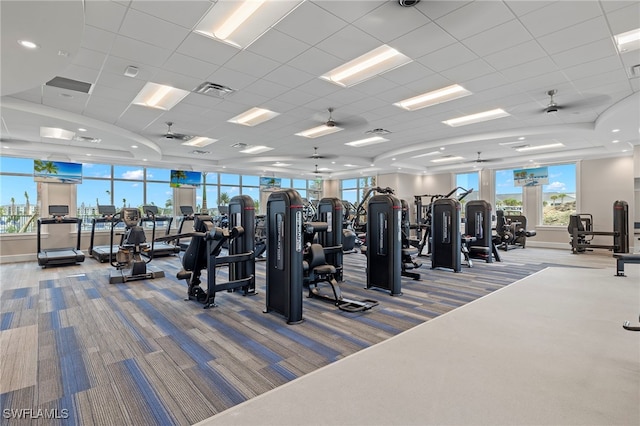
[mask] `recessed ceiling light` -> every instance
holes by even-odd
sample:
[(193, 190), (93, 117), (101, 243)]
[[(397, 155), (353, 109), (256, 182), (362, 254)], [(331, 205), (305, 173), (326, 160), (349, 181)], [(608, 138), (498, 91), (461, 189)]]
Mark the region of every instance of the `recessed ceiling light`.
[(426, 93), (392, 104), (409, 111), (412, 111), (464, 97), (473, 94), (462, 86), (455, 84), (450, 86)]
[(34, 49), (38, 48), (38, 45), (35, 43), (31, 41), (27, 40), (18, 40), (18, 44), (22, 46), (23, 47), (30, 49)]
[(612, 140), (612, 143), (619, 143), (619, 140)]
[(458, 156), (447, 156), (449, 157), (444, 157), (432, 160), (430, 161), (436, 163), (452, 161), (460, 160), (464, 159), (464, 157)]
[(396, 159), (395, 157), (390, 159), (393, 161), (397, 160)]
[(519, 141), (524, 140), (526, 139), (523, 135), (523, 137), (519, 137), (518, 140), (521, 140)]
[(182, 145), (189, 146), (203, 147), (213, 143), (217, 141), (217, 139), (212, 139), (207, 137), (197, 136), (199, 137), (194, 137), (190, 139), (187, 141), (181, 143)]
[(57, 139), (66, 140), (72, 140), (75, 135), (75, 132), (70, 131), (60, 128), (40, 127), (40, 135), (41, 137)]
[(84, 155), (88, 156), (91, 156), (93, 154), (88, 153)]
[(85, 128), (78, 128), (77, 130), (81, 132), (85, 132), (88, 130)]
[(343, 165), (346, 167), (358, 167), (357, 165), (348, 163)]
[(267, 146), (261, 146), (255, 145), (257, 146), (250, 146), (240, 151), (241, 153), (252, 154), (262, 153), (268, 151), (275, 149)]
[(343, 130), (343, 128), (336, 126), (328, 126), (324, 124), (295, 134), (296, 135), (308, 138), (314, 138), (323, 136), (337, 132)]
[(214, 4), (196, 27), (195, 32), (242, 49), (246, 48), (301, 4), (303, 2), (254, 0), (245, 1), (219, 1)]
[(147, 162), (147, 159), (145, 158), (144, 157), (142, 161)]
[(537, 150), (548, 149), (553, 148), (564, 147), (565, 145), (561, 143), (555, 143), (551, 144), (527, 146), (514, 149), (519, 152), (524, 152)]
[(136, 145), (131, 145), (131, 148), (136, 149), (139, 147)]
[(633, 50), (640, 48), (640, 28), (629, 31), (615, 35), (614, 38), (619, 51), (621, 52), (625, 52)]
[(452, 127), (456, 127), (466, 125), (482, 122), (504, 117), (510, 116), (511, 115), (502, 109), (501, 108), (485, 111), (478, 113), (443, 121), (443, 123)]
[(190, 92), (180, 89), (175, 88), (170, 86), (147, 82), (143, 88), (132, 102), (132, 104), (165, 110), (169, 110), (187, 96)]
[(441, 150), (445, 150), (447, 148), (443, 147), (438, 148)]
[(383, 45), (361, 56), (338, 67), (321, 76), (320, 78), (341, 86), (346, 87), (352, 86), (372, 77), (379, 75), (413, 61), (413, 60), (387, 45)]
[(292, 165), (293, 164), (287, 163), (285, 163), (277, 162), (273, 164), (273, 166), (280, 167), (288, 167)]
[(620, 131), (620, 129), (614, 129), (613, 128), (612, 133), (616, 133)]
[(344, 144), (346, 145), (354, 147), (360, 147), (379, 143), (389, 141), (389, 140), (380, 136), (375, 136), (368, 138), (354, 141), (346, 143)]
[(254, 126), (260, 124), (273, 118), (280, 114), (266, 109), (254, 107), (230, 119), (228, 122), (239, 124), (247, 126)]

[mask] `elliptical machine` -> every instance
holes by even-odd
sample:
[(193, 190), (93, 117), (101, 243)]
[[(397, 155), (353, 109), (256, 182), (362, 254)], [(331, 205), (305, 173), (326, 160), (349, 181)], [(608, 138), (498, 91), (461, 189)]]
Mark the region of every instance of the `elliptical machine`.
[[(111, 272), (109, 281), (111, 284), (122, 283), (134, 280), (160, 278), (165, 276), (164, 272), (152, 266), (147, 266), (153, 257), (153, 239), (151, 244), (146, 242), (146, 236), (143, 227), (139, 225), (141, 218), (140, 211), (136, 208), (123, 208), (120, 213), (114, 216), (112, 220), (110, 239), (110, 259), (111, 265), (117, 269)], [(125, 224), (125, 229), (122, 239), (114, 256), (113, 249), (114, 231), (116, 224), (121, 221)], [(150, 253), (148, 261), (143, 260), (141, 255), (144, 250)]]

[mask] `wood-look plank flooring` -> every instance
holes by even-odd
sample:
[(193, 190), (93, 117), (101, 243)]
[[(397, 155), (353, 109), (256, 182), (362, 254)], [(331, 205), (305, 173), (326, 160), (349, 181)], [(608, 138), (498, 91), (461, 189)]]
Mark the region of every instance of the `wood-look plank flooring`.
[[(344, 297), (377, 299), (381, 304), (369, 311), (358, 313), (344, 312), (321, 300), (304, 298), (304, 323), (288, 326), (283, 317), (275, 313), (265, 314), (265, 262), (256, 263), (258, 295), (244, 298), (240, 293), (219, 293), (216, 298), (217, 307), (205, 310), (197, 302), (185, 301), (186, 285), (174, 277), (181, 267), (178, 256), (154, 259), (153, 263), (167, 274), (165, 278), (112, 285), (109, 281), (110, 266), (89, 258), (82, 264), (42, 269), (34, 262), (1, 265), (0, 280), (1, 405), (3, 410), (2, 425), (36, 421), (50, 425), (51, 417), (64, 418), (64, 424), (126, 425), (192, 424), (333, 362), (384, 340), (514, 282), (548, 266), (611, 267), (616, 264), (607, 251), (573, 255), (569, 251), (529, 247), (500, 253), (503, 261), (495, 264), (475, 259), (473, 268), (464, 267), (461, 273), (429, 268), (430, 260), (424, 257), (420, 282), (403, 277), (402, 296), (394, 297), (383, 291), (366, 289), (365, 258), (359, 254), (345, 255), (345, 282), (341, 285)], [(226, 269), (218, 271), (218, 280), (226, 280)]]

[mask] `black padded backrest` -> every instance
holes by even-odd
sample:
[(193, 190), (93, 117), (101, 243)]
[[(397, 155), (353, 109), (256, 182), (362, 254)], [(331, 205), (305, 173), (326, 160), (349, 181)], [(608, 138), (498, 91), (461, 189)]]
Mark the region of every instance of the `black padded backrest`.
[(179, 206), (181, 214), (188, 216), (192, 215), (194, 214), (194, 210), (192, 206)]
[[(198, 271), (205, 268), (207, 264), (207, 251), (205, 238), (196, 236), (190, 240), (190, 243), (185, 252), (182, 258), (183, 269), (187, 271)], [(194, 227), (194, 231), (202, 233), (209, 233), (214, 227), (213, 219), (209, 216), (202, 215), (200, 216), (195, 216)]]
[(504, 212), (503, 210), (497, 210), (496, 213), (496, 218), (497, 216), (496, 223), (496, 230), (501, 231), (504, 227), (506, 223), (505, 221)]
[(579, 231), (585, 231), (582, 220), (580, 219), (579, 215), (575, 214), (571, 214), (569, 219), (569, 223), (567, 229), (570, 234), (572, 234), (574, 229), (576, 229)]
[(325, 265), (327, 264), (325, 256), (324, 249), (320, 244), (311, 244), (310, 248), (308, 253), (309, 257), (308, 261), (310, 270), (313, 270), (315, 267)]

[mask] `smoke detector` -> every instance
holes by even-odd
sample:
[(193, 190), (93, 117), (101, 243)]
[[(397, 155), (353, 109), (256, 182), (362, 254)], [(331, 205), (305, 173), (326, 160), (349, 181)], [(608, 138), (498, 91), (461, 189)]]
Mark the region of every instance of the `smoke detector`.
[(411, 7), (416, 5), (421, 0), (398, 0), (399, 5), (403, 7)]

